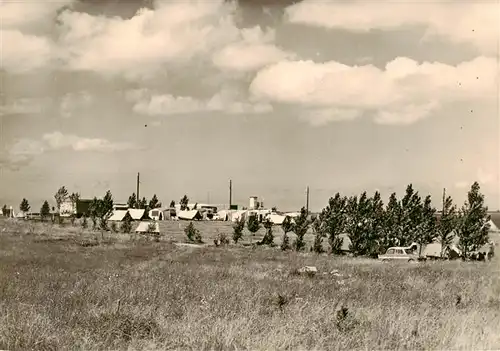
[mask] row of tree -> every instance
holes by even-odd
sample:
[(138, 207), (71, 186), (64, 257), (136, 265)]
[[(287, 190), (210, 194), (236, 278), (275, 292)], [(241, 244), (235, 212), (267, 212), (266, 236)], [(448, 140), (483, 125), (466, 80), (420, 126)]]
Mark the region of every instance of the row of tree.
[[(354, 255), (375, 256), (385, 252), (390, 246), (409, 246), (413, 243), (418, 243), (420, 248), (435, 241), (441, 242), (443, 250), (451, 244), (454, 236), (458, 236), (458, 246), (464, 258), (488, 242), (489, 218), (479, 184), (475, 182), (471, 187), (465, 204), (459, 209), (450, 196), (443, 199), (443, 207), (438, 221), (436, 208), (432, 206), (431, 196), (427, 195), (423, 200), (411, 184), (407, 186), (404, 197), (399, 201), (395, 193), (391, 194), (388, 202), (385, 206), (378, 191), (370, 198), (365, 191), (359, 196), (343, 197), (338, 193), (329, 200), (328, 204), (319, 215), (311, 218), (303, 207), (299, 216), (292, 221), (288, 216), (282, 224), (284, 234), (281, 248), (285, 250), (292, 248), (299, 251), (305, 248), (304, 237), (310, 227), (314, 230), (315, 238), (312, 251), (323, 252), (323, 240), (327, 238), (331, 253), (340, 253), (343, 240), (339, 235), (345, 233), (349, 236), (351, 243), (349, 249)], [(273, 244), (272, 224), (268, 220), (263, 224), (267, 232), (259, 244)], [(238, 242), (241, 238), (245, 222), (241, 219), (233, 225), (233, 241)], [(250, 216), (247, 222), (247, 229), (253, 234), (261, 228), (256, 216)], [(290, 245), (288, 233), (293, 231), (296, 235), (295, 241)]]

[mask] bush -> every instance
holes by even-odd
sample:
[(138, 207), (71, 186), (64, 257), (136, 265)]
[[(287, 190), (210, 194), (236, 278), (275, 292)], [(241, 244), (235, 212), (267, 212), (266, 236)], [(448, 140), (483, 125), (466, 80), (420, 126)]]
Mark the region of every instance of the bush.
[(264, 226), (266, 229), (266, 233), (263, 238), (259, 243), (261, 245), (265, 245), (274, 246), (274, 238), (272, 225), (273, 225), (271, 221), (268, 219), (264, 222)]
[(118, 232), (118, 228), (116, 222), (112, 221), (110, 225), (110, 228), (112, 232), (116, 233)]
[(193, 222), (189, 222), (191, 223), (184, 229), (184, 231), (187, 237), (188, 241), (198, 243), (203, 243), (201, 234), (199, 230), (195, 228)]
[(233, 233), (232, 237), (235, 244), (237, 244), (241, 237), (242, 239), (245, 222), (244, 218), (240, 218), (234, 223), (233, 228)]

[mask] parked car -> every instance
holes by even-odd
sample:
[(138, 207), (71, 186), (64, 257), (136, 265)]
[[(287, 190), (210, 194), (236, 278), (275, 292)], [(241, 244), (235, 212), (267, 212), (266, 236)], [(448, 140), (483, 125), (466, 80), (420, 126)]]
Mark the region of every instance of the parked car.
[(419, 256), (415, 253), (407, 248), (401, 247), (390, 247), (385, 254), (377, 256), (379, 257), (377, 258), (383, 262), (396, 261), (415, 262), (419, 260)]

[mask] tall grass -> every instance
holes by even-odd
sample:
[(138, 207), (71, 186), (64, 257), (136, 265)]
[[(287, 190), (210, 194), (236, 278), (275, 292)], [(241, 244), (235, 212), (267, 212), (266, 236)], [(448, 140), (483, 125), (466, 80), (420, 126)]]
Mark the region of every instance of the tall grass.
[[(109, 349), (249, 349), (253, 350), (296, 349), (336, 350), (377, 349), (489, 350), (500, 349), (500, 267), (498, 259), (492, 262), (434, 262), (414, 264), (383, 264), (373, 260), (289, 252), (267, 248), (254, 249), (233, 245), (224, 248), (175, 246), (169, 234), (159, 242), (147, 241), (133, 235), (107, 234), (103, 237), (70, 226), (63, 228), (43, 224), (29, 230), (28, 224), (1, 221), (0, 229), (0, 349), (35, 349), (39, 350), (72, 349), (98, 350)], [(319, 274), (303, 276), (295, 272), (304, 265), (315, 265)], [(211, 242), (209, 232), (200, 226), (206, 242)]]

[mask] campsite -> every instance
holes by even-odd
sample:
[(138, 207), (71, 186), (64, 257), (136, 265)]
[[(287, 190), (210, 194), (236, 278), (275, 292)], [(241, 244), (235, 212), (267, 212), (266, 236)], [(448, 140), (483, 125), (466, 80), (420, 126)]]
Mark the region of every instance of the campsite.
[[(305, 209), (284, 216), (273, 209), (218, 211), (208, 218), (205, 212), (189, 206), (187, 210), (167, 210), (131, 208), (109, 201), (110, 211), (100, 219), (95, 213), (90, 217), (50, 215), (41, 218), (12, 216), (0, 217), (0, 297), (0, 348), (9, 350), (24, 349), (50, 350), (61, 349), (322, 349), (450, 349), (457, 350), (474, 349), (491, 350), (500, 348), (500, 258), (494, 255), (479, 260), (473, 257), (485, 247), (498, 247), (500, 236), (496, 223), (499, 217), (497, 213), (482, 212), (486, 244), (465, 255), (463, 251), (469, 206), (455, 213), (452, 205), (446, 212), (418, 218), (417, 227), (423, 222), (442, 228), (453, 213), (457, 233), (446, 236), (446, 251), (436, 235), (434, 242), (422, 241), (420, 236), (400, 237), (402, 241), (387, 241), (381, 236), (377, 241), (387, 246), (396, 243), (418, 245), (415, 253), (427, 259), (416, 262), (382, 262), (371, 257), (368, 239), (356, 236), (359, 223), (350, 228), (348, 220), (332, 240), (322, 234), (339, 214), (350, 212), (322, 211), (319, 217), (309, 215)], [(327, 209), (355, 203), (336, 195), (330, 199)], [(393, 203), (384, 207), (385, 221), (394, 220), (389, 214)], [(365, 199), (363, 195), (355, 201), (359, 212)], [(93, 204), (104, 204), (113, 197), (107, 195)], [(410, 187), (406, 191), (415, 199), (419, 196)], [(399, 203), (403, 209), (408, 206), (404, 196)], [(478, 188), (473, 185), (470, 192), (478, 195)], [(481, 207), (471, 206), (472, 212)]]

